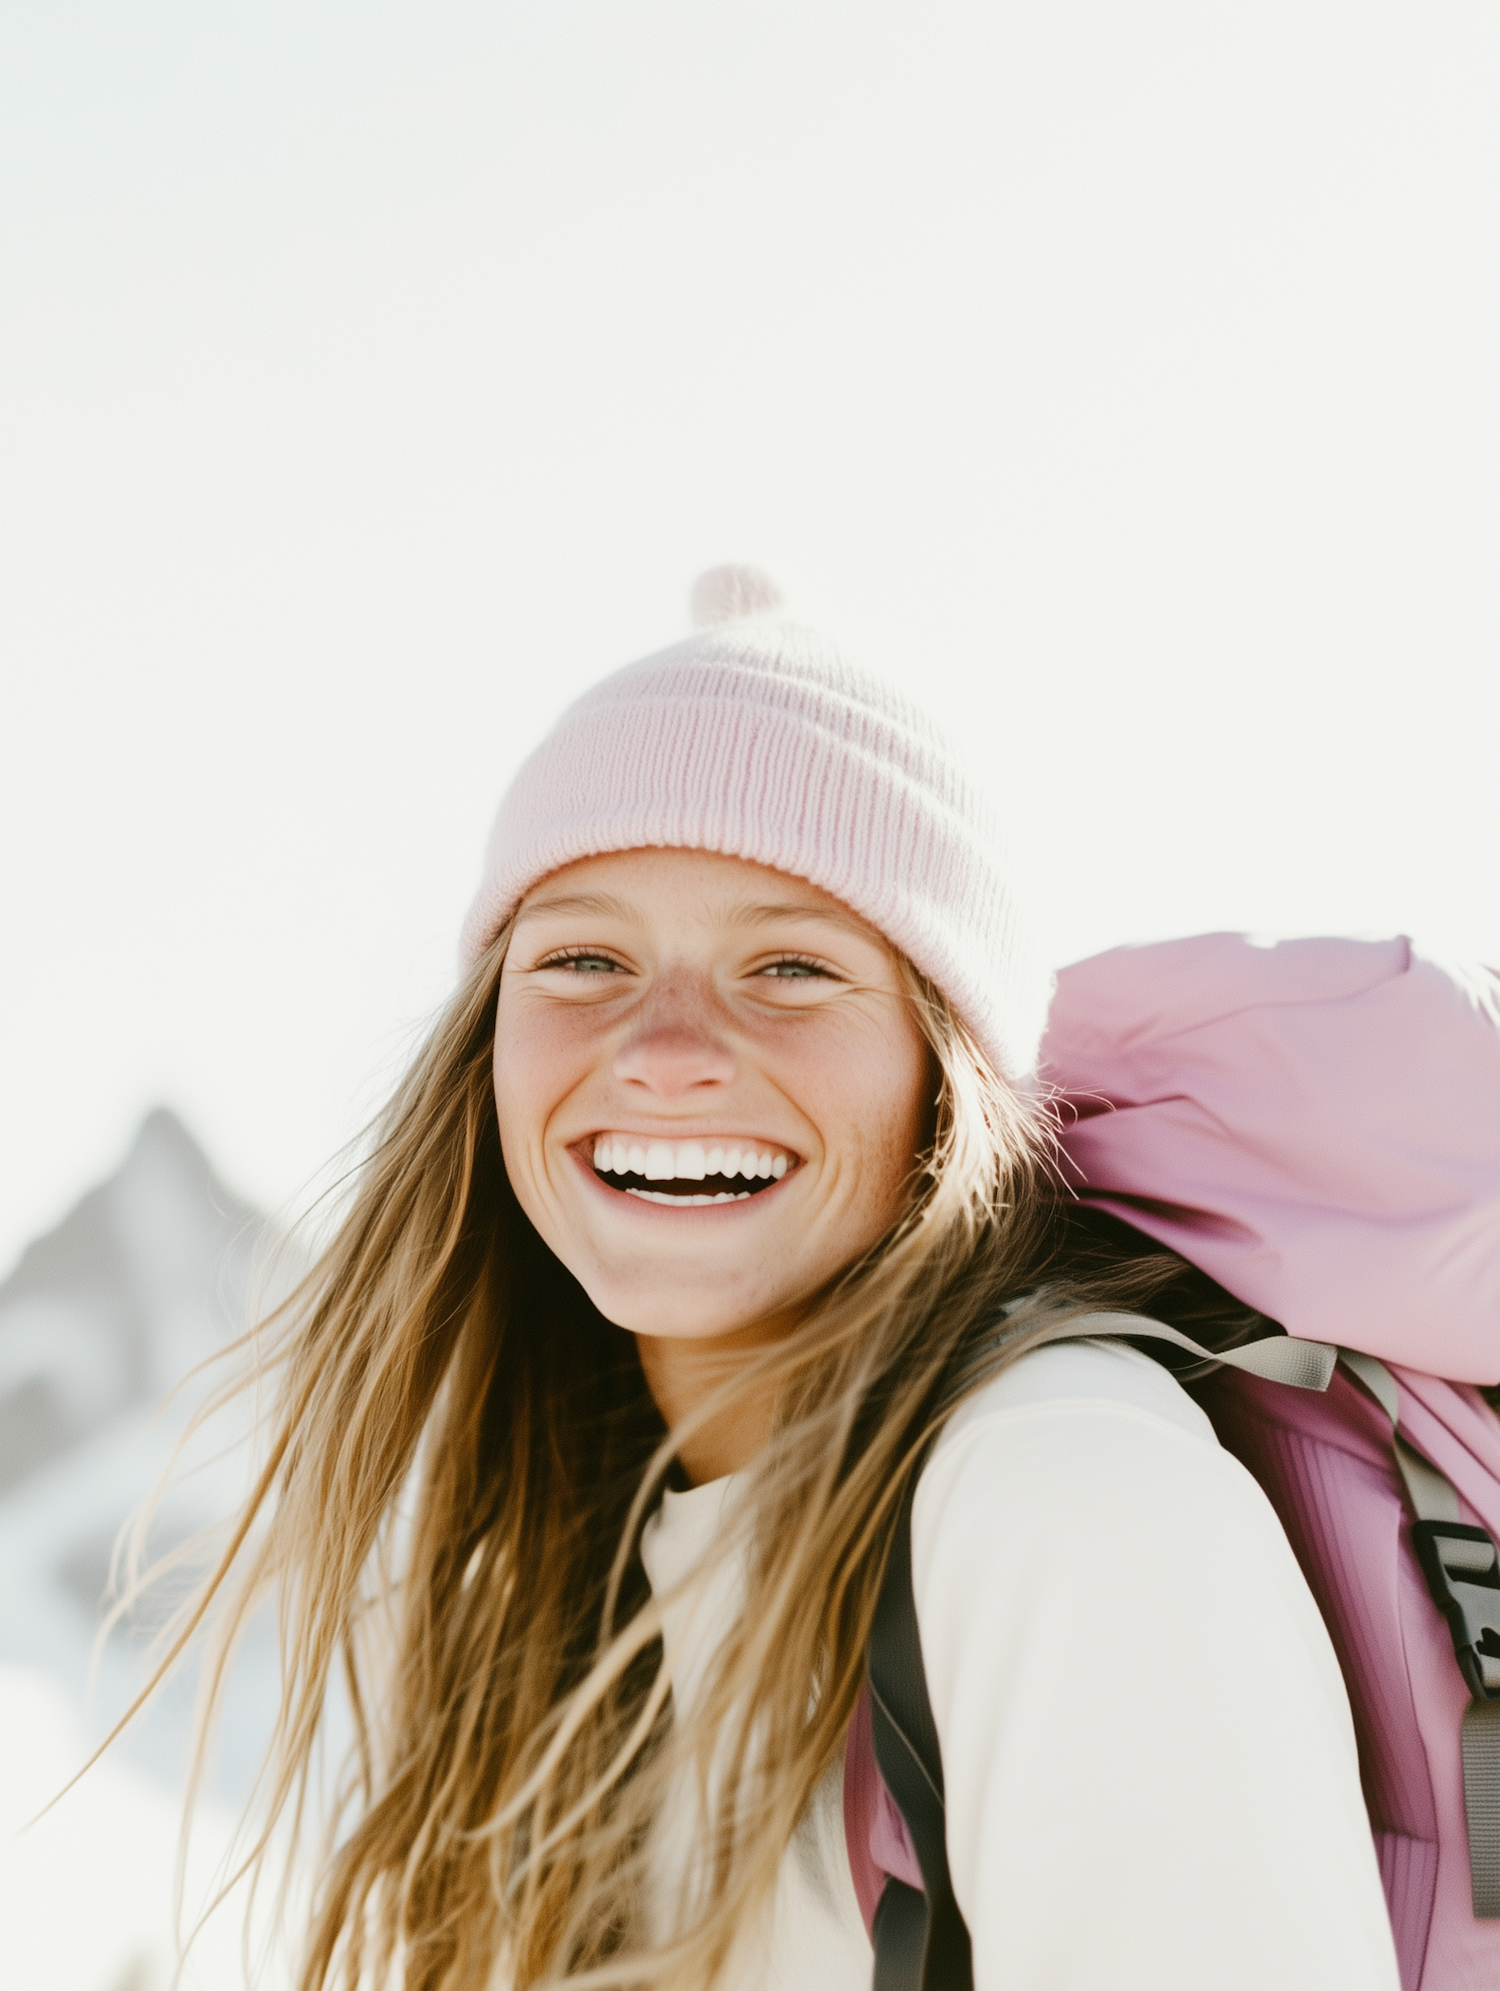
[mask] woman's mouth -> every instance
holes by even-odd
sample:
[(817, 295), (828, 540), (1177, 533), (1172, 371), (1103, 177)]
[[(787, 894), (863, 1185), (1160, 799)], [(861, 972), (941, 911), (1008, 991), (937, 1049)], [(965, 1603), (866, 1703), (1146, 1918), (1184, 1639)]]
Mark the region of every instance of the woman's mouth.
[(798, 1157), (789, 1151), (751, 1138), (678, 1141), (645, 1140), (637, 1136), (608, 1132), (594, 1137), (593, 1170), (613, 1188), (651, 1203), (696, 1207), (747, 1199), (772, 1186), (798, 1165)]

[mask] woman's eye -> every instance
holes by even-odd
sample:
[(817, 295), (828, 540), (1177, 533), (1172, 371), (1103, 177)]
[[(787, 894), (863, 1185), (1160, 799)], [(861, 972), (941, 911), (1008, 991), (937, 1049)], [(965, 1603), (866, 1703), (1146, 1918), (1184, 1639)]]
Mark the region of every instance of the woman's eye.
[(819, 962), (789, 958), (769, 964), (761, 973), (779, 979), (829, 978), (829, 971)]
[(619, 964), (611, 958), (600, 954), (581, 953), (552, 957), (539, 964), (542, 969), (558, 969), (583, 974), (613, 973), (619, 970)]

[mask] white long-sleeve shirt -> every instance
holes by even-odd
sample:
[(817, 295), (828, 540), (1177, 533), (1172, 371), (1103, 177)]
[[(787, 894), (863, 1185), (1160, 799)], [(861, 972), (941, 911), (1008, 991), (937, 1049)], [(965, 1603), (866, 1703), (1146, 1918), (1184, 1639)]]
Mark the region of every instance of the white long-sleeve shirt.
[[(1119, 1343), (1050, 1346), (1023, 1359), (960, 1407), (922, 1472), (913, 1512), (914, 1591), (929, 1692), (944, 1762), (949, 1860), (957, 1900), (972, 1935), (976, 1991), (1398, 1991), (1397, 1969), (1362, 1796), (1348, 1699), (1326, 1631), (1273, 1511), (1248, 1473), (1219, 1446), (1203, 1413), (1160, 1366)], [(844, 1850), (840, 1775), (828, 1778), (785, 1859), (768, 1946), (744, 1982), (775, 1991), (868, 1991), (872, 1961)], [(642, 1544), (648, 1577), (660, 1595), (712, 1547), (734, 1480), (666, 1496)], [(742, 1575), (728, 1556), (699, 1604), (667, 1605), (665, 1640), (677, 1706), (688, 1710), (717, 1637), (739, 1606)]]

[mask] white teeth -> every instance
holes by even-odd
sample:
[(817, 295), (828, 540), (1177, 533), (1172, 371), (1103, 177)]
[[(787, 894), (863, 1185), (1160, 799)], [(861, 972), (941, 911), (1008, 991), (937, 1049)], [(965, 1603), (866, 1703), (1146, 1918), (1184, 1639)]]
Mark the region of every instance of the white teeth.
[[(781, 1151), (738, 1144), (707, 1144), (697, 1141), (638, 1140), (609, 1132), (594, 1137), (593, 1166), (602, 1173), (639, 1175), (649, 1181), (702, 1180), (709, 1177), (740, 1178), (751, 1181), (782, 1180), (794, 1164), (795, 1158)], [(670, 1197), (674, 1202), (703, 1200), (690, 1197)], [(720, 1192), (719, 1201), (727, 1194), (739, 1196), (747, 1192)]]
[(730, 1201), (749, 1200), (752, 1192), (721, 1192), (711, 1195), (701, 1194), (681, 1196), (668, 1193), (627, 1187), (624, 1193), (635, 1198), (662, 1205), (677, 1207), (701, 1207)]

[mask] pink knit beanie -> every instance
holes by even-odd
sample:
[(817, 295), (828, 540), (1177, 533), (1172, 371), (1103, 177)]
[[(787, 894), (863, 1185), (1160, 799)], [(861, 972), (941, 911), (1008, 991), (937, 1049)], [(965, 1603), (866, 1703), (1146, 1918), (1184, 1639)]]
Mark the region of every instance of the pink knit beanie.
[(752, 568), (719, 568), (701, 577), (692, 597), (699, 633), (671, 648), (614, 672), (573, 704), (521, 768), (504, 797), (489, 840), (483, 878), (463, 928), (462, 957), (472, 964), (535, 883), (584, 856), (647, 847), (690, 848), (732, 855), (808, 880), (862, 915), (943, 991), (1000, 1073), (1015, 1083), (1032, 1074), (1051, 988), (1016, 904), (1010, 867), (983, 793), (937, 726), (898, 691), (854, 665), (827, 637), (784, 618), (773, 584)]

